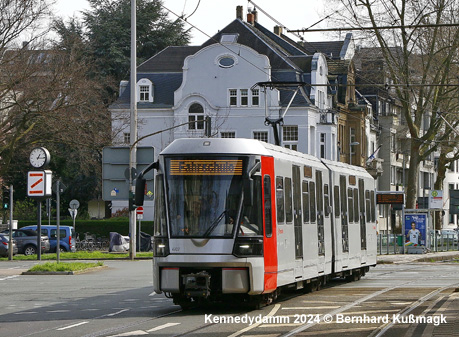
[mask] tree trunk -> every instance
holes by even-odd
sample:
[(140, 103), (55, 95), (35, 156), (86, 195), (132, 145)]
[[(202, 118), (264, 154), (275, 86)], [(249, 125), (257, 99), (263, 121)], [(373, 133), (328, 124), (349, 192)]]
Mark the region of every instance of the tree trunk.
[[(437, 176), (436, 180), (434, 184), (434, 189), (437, 190), (443, 190), (443, 182), (445, 178), (447, 168), (448, 160), (446, 156), (446, 153), (442, 152), (441, 151), (438, 161), (437, 172)], [(443, 212), (441, 211), (435, 211), (435, 217), (434, 215), (435, 223), (435, 229), (437, 230), (441, 230), (442, 226), (443, 216)]]
[(419, 151), (420, 149), (419, 142), (412, 140), (411, 145), (410, 166), (408, 172), (407, 182), (405, 187), (406, 195), (406, 209), (416, 209), (416, 204), (418, 191), (419, 181), (419, 173), (420, 163), (421, 157)]

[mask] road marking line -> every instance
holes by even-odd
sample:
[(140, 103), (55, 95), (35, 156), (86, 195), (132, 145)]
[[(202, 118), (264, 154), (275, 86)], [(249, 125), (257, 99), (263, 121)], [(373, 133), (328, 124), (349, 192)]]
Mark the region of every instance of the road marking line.
[(117, 312), (105, 315), (108, 316), (114, 316), (123, 312), (128, 311), (130, 310), (128, 309), (125, 309), (121, 310)]
[(180, 324), (182, 323), (168, 323), (151, 329), (146, 331), (148, 332), (148, 333), (164, 329), (170, 327), (175, 326)]
[(14, 276), (9, 276), (4, 278), (0, 278), (0, 281), (3, 281), (9, 279), (15, 278), (21, 276), (19, 275), (12, 275)]
[(115, 335), (108, 336), (111, 337), (120, 337), (135, 336), (144, 335), (148, 335), (148, 333), (142, 330), (135, 330), (137, 331), (132, 331)]
[[(235, 337), (240, 335), (261, 325), (264, 322), (260, 322), (249, 326), (230, 335), (229, 337)], [(270, 317), (275, 315), (281, 306), (280, 304), (275, 304), (273, 309), (270, 312), (270, 313), (266, 315), (266, 317)]]
[(72, 328), (83, 325), (89, 323), (88, 321), (85, 321), (78, 323), (68, 326), (56, 329), (59, 331), (60, 331)]
[(149, 296), (154, 296), (158, 293), (155, 292), (151, 292), (153, 293), (149, 294)]
[(70, 310), (50, 310), (52, 311), (47, 311), (45, 312), (52, 313), (63, 313), (70, 312)]
[(319, 306), (315, 307), (309, 306), (311, 307), (283, 307), (282, 310), (301, 310), (318, 309), (336, 309), (341, 307), (339, 306)]

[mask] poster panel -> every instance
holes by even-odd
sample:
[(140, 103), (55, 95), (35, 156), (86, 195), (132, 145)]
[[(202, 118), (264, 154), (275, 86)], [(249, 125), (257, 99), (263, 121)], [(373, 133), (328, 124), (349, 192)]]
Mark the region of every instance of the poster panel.
[(412, 214), (405, 213), (404, 225), (405, 231), (405, 246), (426, 246), (426, 238), (427, 218), (427, 214), (416, 213)]

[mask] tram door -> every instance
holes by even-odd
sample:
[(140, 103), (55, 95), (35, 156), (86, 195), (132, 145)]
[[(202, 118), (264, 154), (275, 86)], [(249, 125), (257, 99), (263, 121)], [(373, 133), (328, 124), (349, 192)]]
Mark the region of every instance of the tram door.
[(367, 247), (366, 238), (366, 228), (365, 205), (365, 192), (364, 181), (363, 179), (359, 179), (359, 215), (360, 234), (361, 258), (361, 262), (362, 264), (366, 263), (366, 252)]
[(303, 275), (303, 247), (302, 224), (302, 214), (301, 199), (302, 195), (301, 190), (301, 181), (300, 166), (292, 166), (293, 190), (293, 211), (294, 217), (293, 221), (294, 227), (295, 253), (295, 277), (299, 277)]
[(318, 273), (323, 273), (325, 269), (325, 233), (324, 228), (325, 224), (324, 219), (324, 196), (323, 191), (324, 191), (322, 171), (316, 169), (316, 186), (317, 218), (317, 242), (318, 262), (317, 266), (318, 270)]
[(348, 202), (347, 191), (346, 176), (340, 175), (340, 200), (341, 206), (340, 204), (341, 213), (340, 217), (341, 221), (341, 247), (342, 255), (341, 253), (342, 265), (343, 270), (348, 267), (349, 257), (349, 243), (348, 220), (349, 222), (348, 213)]

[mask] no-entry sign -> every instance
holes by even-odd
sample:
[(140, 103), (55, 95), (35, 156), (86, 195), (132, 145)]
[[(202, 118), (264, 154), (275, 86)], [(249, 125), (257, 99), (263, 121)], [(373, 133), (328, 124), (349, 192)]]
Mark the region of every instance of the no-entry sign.
[(140, 220), (144, 219), (143, 218), (143, 214), (144, 210), (142, 206), (138, 207), (137, 207), (136, 211), (137, 215), (137, 219)]

